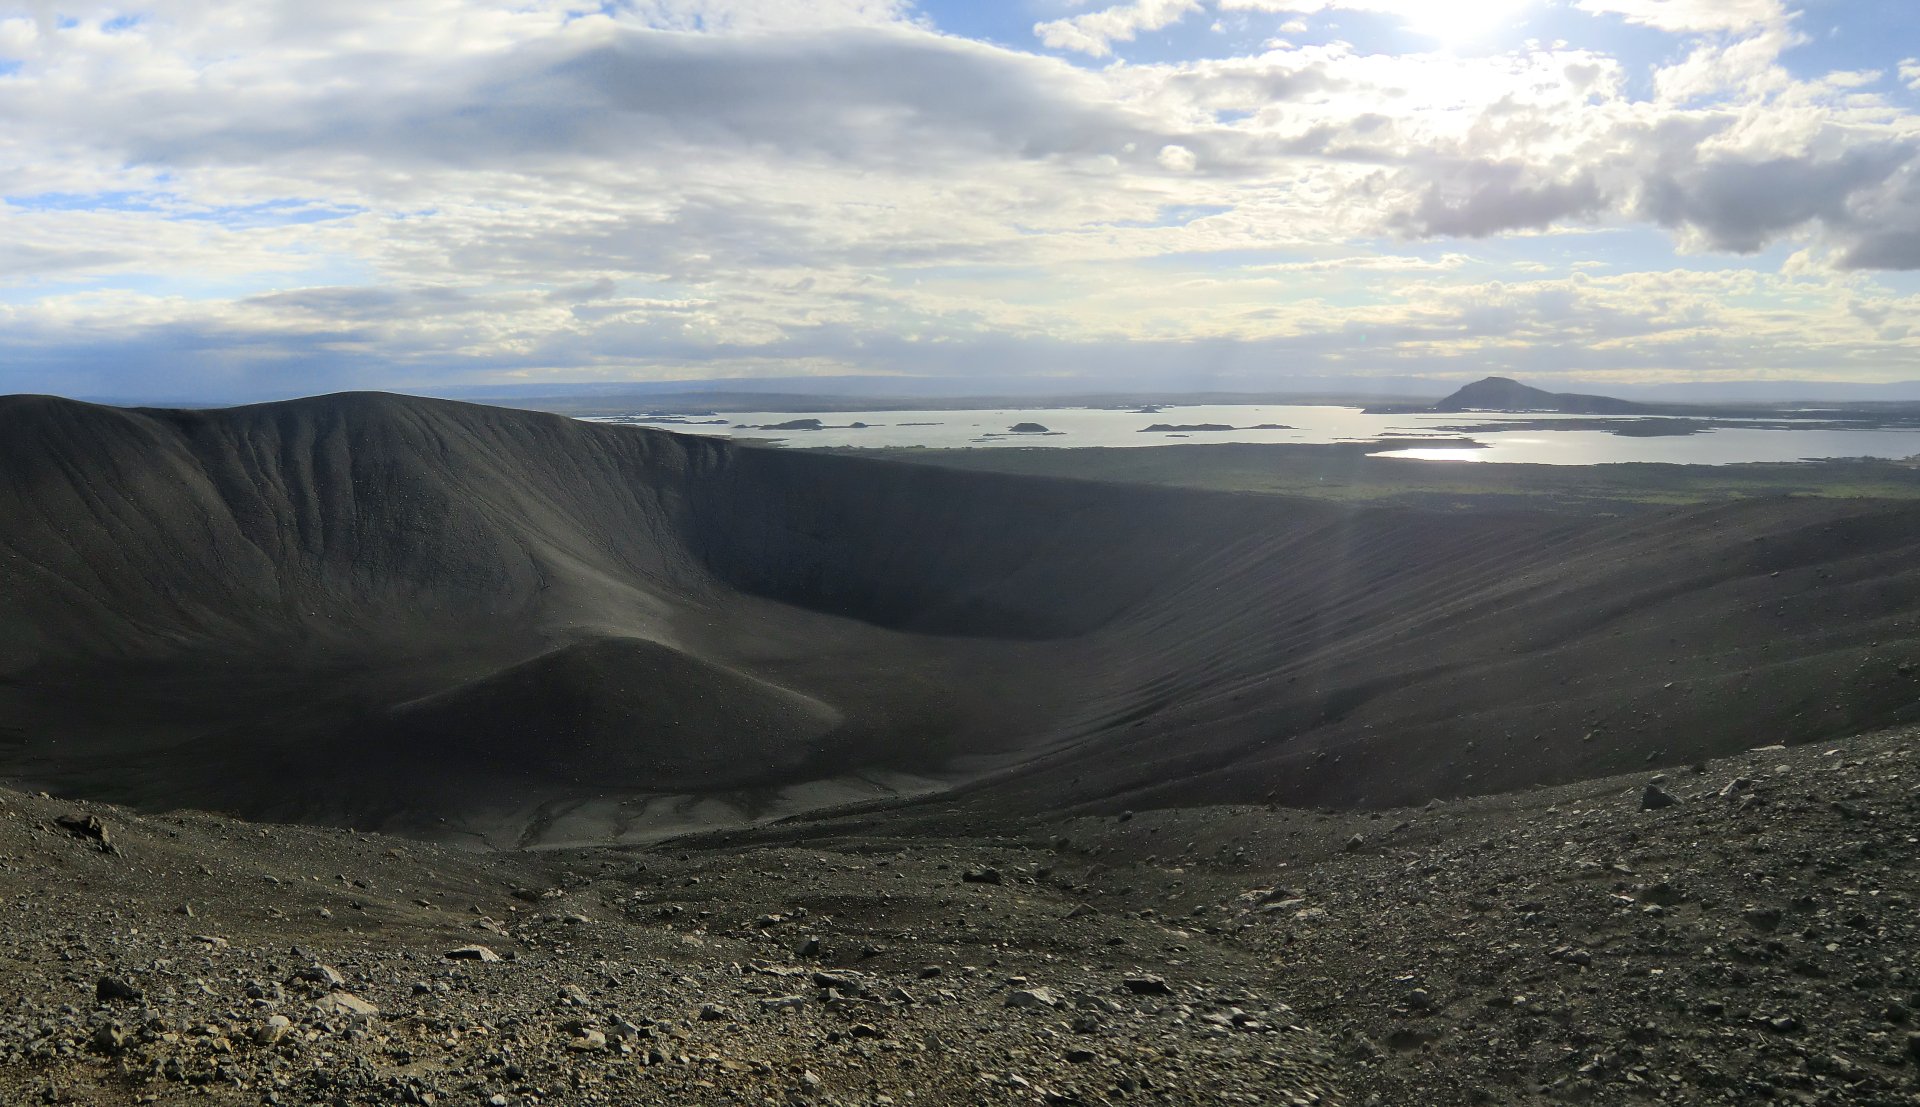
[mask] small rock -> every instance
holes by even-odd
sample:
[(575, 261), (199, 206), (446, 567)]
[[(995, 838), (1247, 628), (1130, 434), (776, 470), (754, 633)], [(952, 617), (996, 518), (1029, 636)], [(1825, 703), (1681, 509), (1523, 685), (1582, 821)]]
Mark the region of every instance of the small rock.
[(1003, 884), (1004, 879), (1000, 871), (994, 868), (985, 868), (977, 870), (968, 870), (962, 873), (962, 881), (966, 883), (976, 883), (994, 885), (999, 885)]
[(1175, 990), (1161, 977), (1150, 975), (1128, 976), (1123, 982), (1126, 989), (1133, 994), (1140, 995), (1171, 996)]
[(475, 961), (485, 963), (491, 963), (500, 961), (499, 956), (487, 947), (479, 945), (468, 945), (448, 951), (445, 956), (449, 959)]
[(731, 1017), (730, 1013), (724, 1006), (708, 1003), (701, 1006), (697, 1017), (703, 1021), (718, 1021), (727, 1019)]
[(581, 1052), (592, 1052), (604, 1050), (607, 1044), (607, 1038), (602, 1031), (590, 1028), (582, 1028), (565, 1045), (570, 1050)]
[(377, 1006), (365, 1000), (346, 992), (332, 992), (312, 1004), (313, 1009), (325, 1016), (343, 1016), (357, 1018), (369, 1018), (378, 1014)]
[(290, 1019), (283, 1015), (274, 1015), (252, 1032), (251, 1039), (257, 1045), (263, 1047), (274, 1045), (286, 1037), (291, 1030), (292, 1024)]
[(91, 1038), (91, 1047), (100, 1054), (117, 1055), (125, 1049), (128, 1039), (128, 1033), (118, 1025), (109, 1023), (99, 1026)]
[(1644, 811), (1658, 810), (1674, 806), (1679, 803), (1678, 799), (1666, 791), (1657, 784), (1649, 783), (1643, 792), (1640, 805), (1640, 809)]
[(101, 1001), (111, 1001), (134, 1002), (144, 998), (143, 991), (131, 983), (119, 977), (107, 976), (99, 979), (96, 985), (96, 998)]
[(1010, 993), (1005, 1003), (1008, 1007), (1032, 1009), (1043, 1008), (1049, 1009), (1059, 1007), (1063, 1001), (1056, 993), (1044, 987), (1018, 989)]
[(344, 977), (332, 966), (316, 963), (295, 973), (296, 979), (310, 983), (327, 987), (336, 987), (344, 984)]
[(119, 854), (118, 849), (107, 826), (96, 816), (91, 815), (81, 816), (61, 816), (56, 819), (57, 824), (75, 837), (89, 840), (102, 852), (110, 854)]
[(615, 1017), (611, 1022), (609, 1033), (610, 1038), (631, 1042), (636, 1042), (652, 1037), (652, 1032), (648, 1028), (624, 1018)]
[(853, 997), (862, 995), (866, 991), (864, 983), (853, 976), (823, 972), (815, 972), (810, 977), (811, 983), (824, 991), (832, 991), (842, 996)]

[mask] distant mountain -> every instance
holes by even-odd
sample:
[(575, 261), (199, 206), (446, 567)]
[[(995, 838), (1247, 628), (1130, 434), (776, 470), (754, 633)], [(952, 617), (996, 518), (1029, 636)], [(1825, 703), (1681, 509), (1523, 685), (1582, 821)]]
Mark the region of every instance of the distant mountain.
[(1661, 404), (1865, 404), (1920, 402), (1920, 381), (1882, 383), (1760, 380), (1756, 381), (1721, 381), (1644, 384), (1571, 382), (1592, 387), (1602, 387), (1623, 398)]
[(1505, 377), (1488, 377), (1463, 387), (1435, 405), (1433, 410), (1443, 412), (1488, 411), (1515, 412), (1544, 412), (1574, 414), (1627, 414), (1644, 413), (1655, 410), (1648, 405), (1604, 396), (1548, 392)]

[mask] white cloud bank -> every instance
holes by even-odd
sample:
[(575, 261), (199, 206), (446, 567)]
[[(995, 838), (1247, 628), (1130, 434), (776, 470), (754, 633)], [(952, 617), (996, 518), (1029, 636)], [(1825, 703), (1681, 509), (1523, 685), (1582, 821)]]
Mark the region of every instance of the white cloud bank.
[[(616, 7), (562, 0), (507, 5), (455, 0), (218, 5), (161, 0), (132, 17), (106, 4), (0, 6), (0, 387), (124, 392), (265, 391), (472, 379), (803, 372), (1142, 371), (1294, 372), (1732, 372), (1912, 376), (1920, 340), (1899, 322), (1920, 306), (1870, 273), (1920, 269), (1920, 121), (1870, 72), (1797, 79), (1779, 64), (1798, 32), (1773, 0), (1580, 0), (1585, 9), (1685, 35), (1691, 44), (1635, 94), (1626, 61), (1565, 44), (1485, 57), (1367, 54), (1345, 44), (1276, 48), (1251, 56), (1099, 68), (941, 34), (905, 3), (659, 0)], [(1793, 272), (1576, 274), (1554, 244), (1570, 232), (1632, 235), (1638, 227), (1703, 258), (1734, 259), (1784, 244)], [(1041, 40), (1092, 54), (1203, 7), (1178, 0), (1121, 5), (1041, 26)], [(1396, 12), (1402, 0), (1219, 0), (1216, 9), (1300, 15), (1340, 7)], [(1392, 252), (1447, 239), (1445, 267), (1331, 262)], [(1498, 236), (1530, 252), (1519, 267), (1473, 245)]]

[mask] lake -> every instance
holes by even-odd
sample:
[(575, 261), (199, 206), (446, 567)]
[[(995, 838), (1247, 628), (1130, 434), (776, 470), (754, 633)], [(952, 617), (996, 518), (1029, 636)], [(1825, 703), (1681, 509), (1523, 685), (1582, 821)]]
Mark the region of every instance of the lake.
[[(1405, 439), (1406, 446), (1380, 455), (1426, 460), (1577, 465), (1623, 462), (1706, 464), (1790, 461), (1846, 457), (1909, 458), (1920, 454), (1920, 429), (1836, 430), (1827, 419), (1809, 415), (1803, 428), (1782, 429), (1774, 418), (1764, 427), (1722, 426), (1685, 436), (1624, 436), (1592, 428), (1596, 417), (1484, 413), (1369, 414), (1356, 407), (1311, 405), (1169, 405), (1155, 410), (1070, 407), (832, 412), (719, 412), (710, 416), (652, 416), (645, 414), (594, 417), (594, 421), (644, 425), (684, 433), (769, 440), (788, 447), (1063, 448), (1086, 447), (1145, 447), (1189, 443), (1270, 443), (1315, 444)], [(821, 429), (763, 429), (798, 420), (819, 420)], [(1147, 430), (1157, 424), (1178, 428), (1213, 424), (1230, 430)], [(1021, 423), (1042, 427), (1044, 431), (1012, 433)], [(1582, 429), (1541, 429), (1562, 420)], [(1515, 430), (1488, 429), (1511, 422)], [(1470, 433), (1445, 429), (1472, 425)]]

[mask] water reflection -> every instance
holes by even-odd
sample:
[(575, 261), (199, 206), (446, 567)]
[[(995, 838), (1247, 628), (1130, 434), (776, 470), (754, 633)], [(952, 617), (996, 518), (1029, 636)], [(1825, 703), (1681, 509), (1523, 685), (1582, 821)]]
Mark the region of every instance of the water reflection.
[[(1805, 429), (1723, 427), (1685, 436), (1626, 436), (1595, 429), (1543, 431), (1540, 424), (1571, 420), (1591, 429), (1593, 416), (1430, 413), (1376, 415), (1351, 407), (1315, 405), (1166, 405), (1155, 411), (1084, 408), (1008, 408), (981, 410), (898, 410), (827, 413), (732, 412), (686, 417), (652, 417), (643, 413), (605, 418), (687, 433), (772, 440), (789, 447), (1058, 448), (1087, 447), (1139, 447), (1202, 443), (1333, 443), (1404, 439), (1408, 444), (1381, 456), (1426, 460), (1579, 465), (1618, 462), (1713, 464), (1792, 461), (1842, 457), (1908, 458), (1920, 454), (1920, 430), (1837, 430), (1810, 418)], [(1465, 422), (1481, 427), (1467, 436), (1445, 429)], [(818, 429), (792, 429), (797, 419), (818, 420)], [(1509, 432), (1491, 429), (1508, 422), (1526, 427)], [(1044, 427), (1045, 433), (1012, 429), (1023, 424)], [(1462, 446), (1464, 436), (1483, 448)]]

